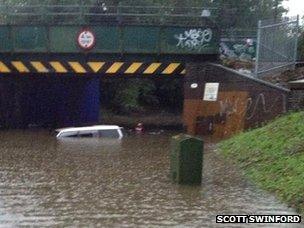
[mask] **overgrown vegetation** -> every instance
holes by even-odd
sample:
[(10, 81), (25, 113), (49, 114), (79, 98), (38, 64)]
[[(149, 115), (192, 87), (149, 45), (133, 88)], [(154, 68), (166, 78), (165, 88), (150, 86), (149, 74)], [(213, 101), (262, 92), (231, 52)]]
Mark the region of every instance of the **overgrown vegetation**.
[(262, 188), (274, 193), (282, 200), (286, 202), (291, 206), (297, 209), (300, 213), (304, 214), (304, 125), (304, 111), (297, 113), (293, 113), (277, 119), (264, 127), (240, 134), (224, 142), (220, 143), (219, 147), (221, 152), (226, 156), (234, 160), (245, 170), (245, 174)]
[(102, 106), (118, 114), (145, 113), (150, 114), (154, 112), (159, 113), (160, 110), (173, 113), (181, 113), (183, 105), (183, 79), (181, 78), (144, 79), (140, 78), (135, 78), (131, 79), (105, 79), (101, 80), (101, 98)]
[[(257, 26), (257, 21), (260, 19), (279, 19), (286, 10), (282, 5), (283, 0), (260, 0), (256, 1), (248, 0), (164, 0), (99, 0), (0, 0), (0, 4), (6, 3), (7, 4), (16, 4), (20, 6), (23, 6), (35, 4), (65, 5), (82, 4), (89, 4), (103, 3), (107, 6), (116, 6), (120, 5), (133, 6), (147, 6), (156, 5), (176, 8), (193, 7), (214, 7), (219, 9), (219, 19), (217, 22), (220, 27), (230, 27), (236, 29), (241, 28), (246, 29), (250, 29)], [(102, 4), (97, 4), (96, 7), (97, 7)]]

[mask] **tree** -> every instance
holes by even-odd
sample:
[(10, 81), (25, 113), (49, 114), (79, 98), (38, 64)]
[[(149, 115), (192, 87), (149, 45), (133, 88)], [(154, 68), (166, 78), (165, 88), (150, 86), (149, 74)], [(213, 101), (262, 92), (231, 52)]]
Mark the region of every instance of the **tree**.
[[(220, 13), (223, 20), (227, 22), (232, 17), (238, 19), (233, 21), (235, 21), (237, 25), (247, 25), (253, 21), (257, 21), (257, 19), (266, 19), (275, 18), (277, 19), (281, 17), (283, 13), (287, 11), (282, 5), (283, 0), (165, 0), (123, 0), (103, 0), (107, 5), (112, 6), (116, 6), (119, 4), (130, 6), (148, 6), (155, 5), (173, 7), (202, 7), (206, 6), (217, 7), (221, 9)], [(94, 4), (99, 0), (43, 0), (45, 1), (37, 0), (0, 0), (0, 5), (4, 4), (2, 3), (23, 5), (40, 4), (47, 4), (54, 5), (61, 4), (65, 5), (82, 4)]]
[(218, 5), (221, 10), (220, 14), (221, 16), (221, 26), (225, 28), (225, 27), (250, 28), (256, 27), (258, 20), (273, 19), (278, 19), (282, 17), (283, 13), (288, 11), (282, 6), (283, 0), (215, 0), (214, 3)]
[(118, 79), (114, 80), (110, 79), (103, 79), (101, 82), (102, 103), (109, 109), (113, 109), (117, 112), (122, 113), (126, 113), (142, 111), (145, 106), (155, 107), (159, 104), (159, 100), (155, 94), (156, 90), (155, 84), (153, 80), (147, 79), (140, 79), (134, 78), (132, 79)]

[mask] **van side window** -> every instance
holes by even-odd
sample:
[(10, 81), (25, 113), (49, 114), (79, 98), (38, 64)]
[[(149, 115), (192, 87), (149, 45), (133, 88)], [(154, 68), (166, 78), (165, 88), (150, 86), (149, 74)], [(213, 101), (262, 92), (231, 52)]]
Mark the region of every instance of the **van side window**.
[(60, 135), (60, 137), (77, 137), (77, 133), (79, 132), (62, 132)]
[(98, 133), (99, 133), (99, 137), (114, 138), (119, 138), (120, 136), (118, 132), (118, 130), (99, 130)]
[(98, 134), (98, 132), (96, 131), (80, 131), (78, 134), (79, 137), (96, 137)]

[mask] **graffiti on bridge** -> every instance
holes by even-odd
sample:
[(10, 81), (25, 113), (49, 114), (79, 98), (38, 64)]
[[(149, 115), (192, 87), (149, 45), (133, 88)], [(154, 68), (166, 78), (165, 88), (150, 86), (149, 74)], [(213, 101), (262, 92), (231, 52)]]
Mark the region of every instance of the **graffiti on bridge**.
[(178, 41), (177, 45), (176, 46), (180, 48), (184, 48), (189, 50), (193, 50), (200, 51), (205, 48), (208, 47), (212, 39), (213, 34), (211, 28), (210, 30), (209, 28), (204, 30), (200, 29), (191, 29), (189, 30), (174, 36)]
[(221, 58), (224, 59), (226, 58), (231, 59), (237, 59), (243, 61), (252, 61), (255, 59), (256, 55), (256, 43), (253, 39), (249, 38), (247, 39), (242, 40), (234, 41), (236, 40), (222, 39), (222, 40), (220, 44), (220, 50)]

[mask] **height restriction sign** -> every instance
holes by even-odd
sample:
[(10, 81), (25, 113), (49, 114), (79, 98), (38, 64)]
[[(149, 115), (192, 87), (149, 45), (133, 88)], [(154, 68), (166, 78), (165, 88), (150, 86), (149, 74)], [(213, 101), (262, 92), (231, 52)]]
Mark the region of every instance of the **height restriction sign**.
[(93, 48), (95, 44), (95, 37), (94, 33), (91, 30), (85, 29), (78, 34), (78, 45), (82, 48), (87, 50)]

